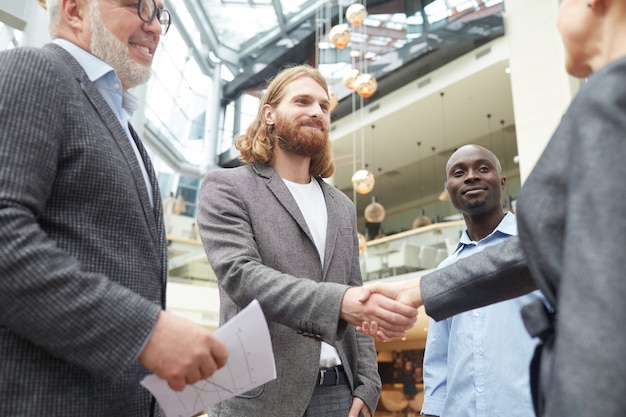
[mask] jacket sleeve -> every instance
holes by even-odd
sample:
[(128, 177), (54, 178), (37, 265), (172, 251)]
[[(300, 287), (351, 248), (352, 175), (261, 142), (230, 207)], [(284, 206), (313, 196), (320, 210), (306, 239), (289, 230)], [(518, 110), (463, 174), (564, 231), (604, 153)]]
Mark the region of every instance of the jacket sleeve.
[(500, 243), (486, 248), (482, 251), (424, 276), (421, 280), (420, 286), (425, 308), (428, 315), (436, 320), (442, 320), (464, 311), (520, 296), (536, 289), (536, 285), (530, 274), (524, 254), (520, 246), (519, 236), (513, 236)]
[[(320, 335), (325, 342), (333, 345), (341, 333), (339, 311), (343, 296), (349, 285), (329, 282), (318, 282), (310, 277), (294, 275), (306, 271), (315, 271), (321, 275), (321, 267), (318, 256), (303, 256), (302, 249), (304, 244), (291, 224), (282, 207), (271, 205), (263, 180), (258, 184), (252, 183), (257, 179), (255, 174), (228, 169), (210, 171), (202, 182), (197, 217), (200, 234), (208, 259), (218, 278), (220, 287), (236, 305), (242, 308), (254, 299), (258, 300), (267, 319), (305, 333)], [(316, 251), (312, 245), (309, 250)]]
[(357, 332), (356, 334), (358, 350), (357, 355), (357, 378), (355, 382), (354, 396), (361, 398), (369, 408), (373, 416), (379, 400), (382, 385), (378, 369), (377, 356), (373, 340), (369, 337)]

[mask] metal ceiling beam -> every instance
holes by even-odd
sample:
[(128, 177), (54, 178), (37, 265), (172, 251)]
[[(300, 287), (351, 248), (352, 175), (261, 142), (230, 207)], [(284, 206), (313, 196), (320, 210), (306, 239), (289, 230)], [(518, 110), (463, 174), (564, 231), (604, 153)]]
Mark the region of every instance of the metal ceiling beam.
[(286, 18), (285, 18), (282, 7), (281, 0), (272, 0), (272, 2), (280, 29), (283, 36), (286, 36), (287, 34)]
[[(186, 44), (189, 48), (193, 57), (194, 57), (197, 63), (204, 74), (211, 77), (215, 74), (215, 66), (208, 58), (208, 57), (201, 52), (194, 43), (192, 37), (183, 25), (175, 25), (178, 31)], [(181, 22), (180, 16), (176, 12), (176, 10), (170, 0), (165, 0), (164, 4), (170, 13), (173, 22)], [(185, 7), (189, 7), (187, 3)]]
[[(221, 44), (211, 22), (204, 9), (200, 4), (199, 0), (182, 0), (185, 6), (194, 22), (195, 26), (201, 34), (201, 45), (196, 45), (187, 31), (188, 38), (184, 40), (191, 48), (200, 51), (207, 48), (215, 54), (216, 57), (225, 62), (239, 66), (240, 58), (237, 52)], [(214, 66), (207, 55), (204, 59), (209, 62), (209, 65)], [(177, 27), (180, 31), (184, 28)], [(167, 0), (168, 4), (173, 0)], [(174, 17), (174, 12), (171, 16)]]
[[(296, 14), (287, 21), (282, 12), (282, 7), (280, 7), (280, 12), (283, 17), (284, 21), (280, 31), (273, 35), (263, 38), (256, 38), (249, 44), (244, 47), (240, 52), (240, 56), (242, 60), (254, 54), (258, 54), (260, 50), (274, 44), (285, 37), (289, 37), (290, 33), (307, 21), (315, 17), (315, 13), (318, 7), (325, 1), (321, 0), (307, 7), (303, 8), (300, 12)], [(311, 32), (314, 33), (314, 27), (311, 27)], [(277, 0), (273, 0), (273, 3), (277, 3)]]

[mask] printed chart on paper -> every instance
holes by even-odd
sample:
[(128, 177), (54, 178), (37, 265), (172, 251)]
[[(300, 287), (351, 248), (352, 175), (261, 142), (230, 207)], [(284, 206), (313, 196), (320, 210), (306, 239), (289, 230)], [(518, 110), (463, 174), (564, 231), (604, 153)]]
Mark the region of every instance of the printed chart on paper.
[(254, 300), (243, 310), (215, 332), (216, 337), (224, 343), (228, 351), (228, 363), (210, 378), (188, 386), (183, 391), (179, 392), (170, 389), (166, 382), (155, 375), (149, 375), (141, 382), (156, 398), (161, 409), (167, 417), (189, 417), (221, 401), (252, 389), (276, 378), (276, 371), (269, 333), (266, 322), (258, 301)]

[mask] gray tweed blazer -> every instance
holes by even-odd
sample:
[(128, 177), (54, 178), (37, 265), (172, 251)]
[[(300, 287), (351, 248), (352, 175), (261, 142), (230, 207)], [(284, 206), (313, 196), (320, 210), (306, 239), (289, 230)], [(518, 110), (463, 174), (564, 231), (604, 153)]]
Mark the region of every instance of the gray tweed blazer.
[[(626, 363), (623, 359), (626, 348), (626, 220), (626, 88), (626, 57), (608, 65), (591, 76), (575, 98), (518, 196), (518, 219), (519, 235), (453, 265), (425, 276), (421, 285), (427, 313), (440, 319), (472, 307), (518, 295), (539, 287), (557, 312), (554, 325), (554, 337), (545, 344), (541, 361), (539, 398), (543, 409), (540, 417), (583, 416), (622, 416), (626, 407)], [(539, 315), (530, 315), (526, 321), (531, 329), (541, 324)]]
[(201, 186), (198, 216), (200, 234), (209, 260), (219, 280), (220, 296), (220, 320), (223, 324), (255, 298), (259, 300), (269, 325), (277, 370), (277, 379), (243, 395), (223, 402), (211, 409), (210, 415), (241, 417), (246, 416), (303, 416), (318, 379), (321, 340), (336, 346), (347, 373), (354, 395), (364, 400), (371, 410), (375, 410), (381, 386), (373, 341), (357, 332), (354, 327), (338, 319), (342, 297), (348, 286), (359, 285), (361, 280), (358, 258), (358, 245), (354, 204), (342, 193), (318, 178), (324, 194), (328, 215), (325, 259), (322, 265), (311, 234), (296, 202), (284, 182), (272, 167), (255, 164), (236, 168), (215, 170), (208, 173)]
[[(158, 187), (155, 191), (155, 209), (150, 208), (147, 190), (128, 139), (116, 117), (76, 61), (60, 47), (50, 44), (41, 49), (20, 48), (0, 53), (0, 253), (0, 416), (44, 416), (137, 417), (150, 415), (152, 397), (139, 383), (146, 371), (136, 359), (150, 334), (163, 304), (167, 269), (166, 246)], [(144, 162), (155, 180), (150, 162), (146, 155)]]

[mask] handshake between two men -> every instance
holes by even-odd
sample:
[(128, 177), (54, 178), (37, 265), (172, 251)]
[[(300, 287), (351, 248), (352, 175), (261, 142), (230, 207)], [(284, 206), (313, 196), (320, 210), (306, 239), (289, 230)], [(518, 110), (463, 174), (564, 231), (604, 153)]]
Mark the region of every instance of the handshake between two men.
[(343, 300), (341, 311), (341, 318), (356, 326), (358, 331), (366, 335), (382, 341), (386, 341), (404, 337), (409, 329), (413, 327), (417, 319), (417, 310), (423, 303), (420, 288), (420, 278), (412, 280), (394, 283), (385, 283), (377, 282), (365, 287), (352, 287), (346, 293)]

